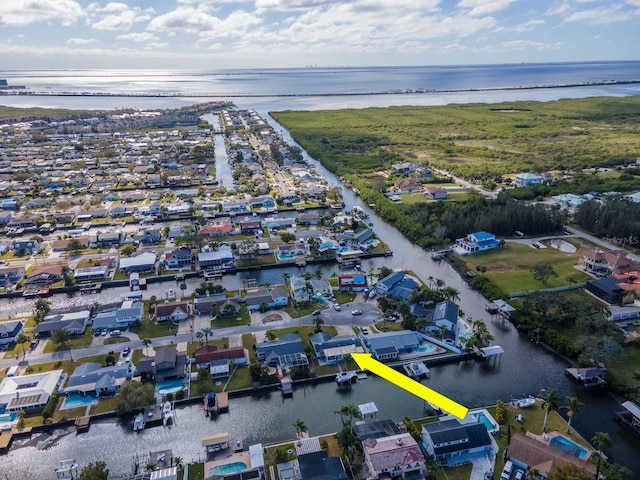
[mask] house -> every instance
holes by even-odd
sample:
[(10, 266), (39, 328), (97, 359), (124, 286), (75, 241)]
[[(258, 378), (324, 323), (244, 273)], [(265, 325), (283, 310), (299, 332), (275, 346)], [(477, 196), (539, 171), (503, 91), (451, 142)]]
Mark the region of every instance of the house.
[(353, 432), (361, 442), (368, 438), (382, 438), (400, 434), (402, 433), (406, 433), (406, 429), (399, 426), (395, 421), (388, 419), (383, 420), (375, 419), (366, 419), (368, 420), (356, 421), (352, 428)]
[(249, 207), (245, 201), (229, 201), (227, 202), (223, 202), (223, 209), (224, 213), (231, 214), (242, 214), (250, 211)]
[(556, 195), (551, 197), (554, 202), (558, 204), (573, 208), (577, 208), (583, 204), (586, 200), (582, 197), (571, 193), (566, 193), (568, 194), (564, 194)]
[(144, 318), (144, 304), (139, 301), (127, 300), (122, 303), (120, 307), (106, 312), (101, 312), (94, 316), (92, 324), (94, 331), (97, 329), (119, 329), (124, 330), (128, 329), (130, 325), (142, 322)]
[(169, 303), (155, 304), (155, 318), (156, 322), (170, 321), (173, 323), (177, 323), (193, 316), (193, 308), (191, 302), (171, 302)]
[(5, 210), (10, 210), (14, 211), (18, 209), (18, 204), (16, 200), (11, 198), (5, 198), (0, 201), (0, 209)]
[(256, 221), (250, 220), (252, 221), (243, 221), (239, 222), (240, 232), (242, 234), (254, 234), (258, 233), (262, 231), (262, 224), (261, 220), (254, 220)]
[(50, 246), (52, 251), (56, 252), (67, 251), (69, 244), (73, 239), (79, 241), (79, 248), (83, 249), (88, 247), (90, 238), (87, 234), (82, 236), (78, 236), (73, 238), (57, 240), (52, 241)]
[(21, 250), (30, 253), (39, 253), (43, 248), (41, 244), (36, 240), (17, 240), (12, 242), (11, 247), (14, 253), (15, 254), (21, 251)]
[(51, 396), (59, 388), (63, 378), (63, 370), (60, 369), (47, 372), (34, 374), (8, 377), (4, 378), (0, 384), (0, 410), (9, 413), (30, 410), (41, 409), (45, 407)]
[(200, 234), (204, 236), (213, 236), (229, 234), (233, 232), (234, 228), (233, 224), (229, 221), (228, 221), (218, 223), (205, 225), (200, 229)]
[(421, 192), (423, 189), (422, 183), (417, 178), (412, 177), (408, 178), (404, 178), (398, 181), (394, 185), (398, 192)]
[(611, 277), (606, 277), (587, 281), (586, 286), (586, 290), (607, 303), (621, 305), (625, 296), (628, 292), (619, 285), (627, 282), (625, 280), (621, 280)]
[(278, 356), (288, 354), (300, 353), (303, 352), (303, 345), (301, 337), (297, 334), (293, 333), (289, 333), (284, 335), (278, 339), (270, 341), (265, 340), (256, 344), (256, 354), (259, 361), (266, 363), (276, 363)]
[(228, 360), (224, 359), (218, 360), (213, 360), (208, 363), (207, 367), (209, 370), (212, 379), (218, 379), (225, 378), (229, 377), (230, 371), (230, 366)]
[(35, 267), (27, 277), (25, 284), (26, 287), (43, 287), (61, 281), (63, 278), (62, 269), (62, 265), (56, 265), (46, 264)]
[(175, 347), (165, 347), (157, 350), (154, 357), (144, 357), (138, 361), (138, 370), (143, 380), (155, 379), (156, 382), (174, 378), (183, 378), (186, 374), (186, 353), (177, 351)]
[(148, 228), (139, 232), (138, 234), (134, 236), (134, 240), (138, 240), (143, 243), (148, 244), (159, 243), (162, 239), (162, 230), (158, 228)]
[(197, 261), (200, 269), (206, 272), (219, 269), (226, 270), (235, 268), (233, 252), (230, 246), (226, 244), (222, 244), (217, 250), (200, 252), (197, 255)]
[(154, 270), (156, 261), (156, 254), (148, 252), (139, 255), (127, 258), (120, 258), (120, 269), (122, 273), (128, 274), (134, 272), (148, 272)]
[(330, 295), (332, 291), (332, 288), (328, 281), (323, 279), (312, 278), (309, 280), (305, 280), (305, 278), (296, 276), (291, 276), (289, 281), (293, 299), (297, 302), (309, 301), (316, 296), (321, 295)]
[(448, 195), (447, 190), (444, 189), (440, 187), (427, 187), (425, 191), (425, 194), (429, 197), (434, 200), (446, 200)]
[(397, 300), (409, 300), (413, 289), (419, 286), (417, 282), (408, 276), (404, 272), (398, 271), (400, 272), (395, 272), (380, 280), (376, 284), (376, 291), (380, 294), (387, 294)]
[[(302, 352), (296, 352), (294, 353), (289, 353), (278, 355), (275, 363), (281, 370), (285, 372), (290, 373), (292, 368), (297, 372), (309, 372), (309, 362), (308, 358), (306, 354)], [(273, 364), (274, 362), (268, 361), (269, 364)]]
[(104, 367), (98, 363), (84, 363), (75, 368), (70, 376), (65, 389), (65, 393), (93, 394), (99, 396), (114, 395), (117, 391), (126, 381), (131, 379), (132, 373), (130, 365), (126, 364), (108, 366)]
[(534, 174), (530, 173), (520, 173), (515, 175), (515, 183), (517, 187), (521, 187), (534, 186), (541, 185), (543, 179), (541, 175)]
[(45, 317), (41, 322), (36, 325), (35, 331), (40, 336), (50, 336), (57, 330), (63, 329), (72, 335), (82, 335), (90, 322), (90, 316), (91, 314), (89, 310), (83, 310), (76, 312), (72, 312), (60, 314), (52, 314)]
[(298, 462), (301, 480), (349, 480), (340, 456), (329, 456), (326, 450), (321, 450), (297, 455), (297, 462)]
[(202, 296), (196, 297), (193, 301), (193, 310), (195, 315), (202, 315), (220, 312), (224, 316), (234, 316), (239, 312), (240, 306), (239, 299), (234, 297), (232, 298), (227, 297), (223, 292), (218, 294), (212, 294), (208, 296)]
[(113, 232), (100, 232), (96, 235), (95, 242), (92, 242), (92, 245), (106, 247), (108, 247), (120, 244), (124, 238), (123, 233), (119, 231)]
[(387, 437), (377, 438), (367, 438), (362, 443), (364, 458), (364, 476), (367, 480), (393, 478), (424, 478), (426, 471), (426, 460), (417, 443), (408, 432)]
[(191, 249), (187, 247), (182, 247), (169, 252), (166, 256), (166, 266), (171, 269), (177, 269), (181, 268), (190, 267), (193, 263), (194, 257)]
[(73, 273), (74, 279), (78, 282), (82, 282), (96, 280), (104, 280), (107, 276), (109, 269), (107, 266), (94, 266), (92, 267), (86, 267), (78, 268), (74, 269)]
[(265, 305), (267, 309), (282, 307), (288, 305), (289, 297), (288, 292), (282, 288), (266, 288), (268, 289), (263, 289), (248, 291), (245, 298), (247, 310), (250, 312), (261, 310)]
[(306, 212), (297, 214), (297, 220), (299, 225), (316, 225), (320, 224), (320, 216), (318, 213), (310, 212)]
[(412, 162), (401, 162), (403, 163), (393, 164), (391, 167), (392, 172), (397, 173), (401, 175), (409, 175), (413, 172), (420, 168), (420, 163)]
[(486, 427), (483, 423), (473, 420), (464, 423), (451, 416), (446, 416), (437, 422), (423, 425), (421, 435), (428, 454), (439, 464), (445, 464), (458, 462), (462, 454), (484, 453), (491, 458), (493, 445)]
[(337, 363), (343, 360), (345, 356), (362, 350), (355, 335), (341, 335), (333, 337), (328, 332), (319, 332), (310, 336), (309, 339), (315, 355), (319, 360), (328, 363)]
[(399, 355), (406, 352), (410, 352), (418, 348), (423, 339), (419, 333), (407, 330), (396, 331), (373, 334), (369, 335), (365, 340), (374, 358), (378, 360), (393, 359), (399, 358)]
[(15, 342), (18, 335), (22, 332), (23, 326), (22, 321), (4, 321), (0, 323), (0, 345), (8, 345)]
[(237, 365), (242, 365), (247, 364), (247, 353), (243, 347), (218, 348), (218, 347), (211, 345), (202, 345), (204, 346), (197, 347), (194, 354), (195, 362), (198, 368), (206, 368), (211, 361), (222, 360), (229, 361)]
[(290, 244), (285, 243), (278, 245), (276, 252), (277, 257), (281, 260), (285, 259), (292, 259), (299, 256), (306, 256), (307, 252), (306, 245), (297, 243), (297, 244), (292, 243)]
[(497, 248), (500, 246), (500, 242), (496, 239), (495, 235), (483, 231), (469, 234), (464, 238), (457, 239), (453, 250), (460, 255), (465, 255)]
[(428, 317), (429, 321), (429, 325), (427, 326), (427, 330), (439, 331), (440, 327), (444, 326), (450, 332), (454, 334), (457, 332), (457, 325), (459, 313), (459, 309), (452, 301), (445, 300), (445, 301), (437, 303), (431, 315)]
[(361, 273), (343, 273), (338, 276), (338, 286), (340, 291), (351, 292), (358, 292), (362, 291), (368, 287), (367, 276)]
[(538, 471), (544, 479), (554, 470), (558, 467), (571, 463), (575, 465), (582, 471), (591, 477), (595, 477), (596, 470), (596, 466), (589, 462), (580, 459), (568, 453), (556, 449), (534, 438), (529, 437), (521, 433), (514, 433), (508, 447), (508, 458), (513, 461), (526, 465), (529, 469)]
[(276, 208), (276, 202), (274, 198), (270, 196), (261, 196), (250, 199), (251, 208), (256, 209), (272, 210), (272, 209)]
[(626, 252), (622, 250), (612, 250), (606, 251), (599, 249), (591, 249), (583, 253), (579, 261), (579, 265), (586, 271), (597, 274), (599, 273), (608, 274), (617, 271), (623, 271), (634, 268), (633, 261), (628, 257)]
[(25, 271), (24, 267), (14, 267), (10, 267), (0, 268), (0, 287), (5, 288), (9, 286), (14, 286), (24, 277)]

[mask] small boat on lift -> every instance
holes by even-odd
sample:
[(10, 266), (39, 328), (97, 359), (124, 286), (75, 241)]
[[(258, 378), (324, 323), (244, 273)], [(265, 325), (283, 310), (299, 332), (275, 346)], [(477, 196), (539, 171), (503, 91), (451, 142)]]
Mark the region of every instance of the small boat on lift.
[(535, 405), (536, 399), (532, 396), (528, 396), (530, 397), (523, 398), (516, 401), (516, 406), (519, 408), (527, 408), (531, 407)]

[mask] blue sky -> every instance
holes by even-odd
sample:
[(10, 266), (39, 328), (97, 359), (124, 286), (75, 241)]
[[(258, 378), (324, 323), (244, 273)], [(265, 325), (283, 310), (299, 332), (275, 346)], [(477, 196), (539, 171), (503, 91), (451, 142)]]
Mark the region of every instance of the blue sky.
[(202, 69), (268, 67), (469, 64), (604, 60), (636, 60), (640, 58), (640, 0), (603, 1), (599, 0), (295, 0), (127, 0), (119, 2), (100, 2), (77, 0), (0, 0), (0, 69), (115, 68)]

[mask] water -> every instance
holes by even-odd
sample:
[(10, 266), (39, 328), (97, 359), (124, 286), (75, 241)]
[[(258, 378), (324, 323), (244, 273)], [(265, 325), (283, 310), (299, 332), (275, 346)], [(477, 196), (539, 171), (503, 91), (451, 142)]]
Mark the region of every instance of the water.
[[(205, 421), (199, 404), (178, 410), (176, 426), (149, 429), (136, 436), (131, 431), (132, 418), (93, 421), (88, 434), (64, 436), (51, 448), (40, 452), (31, 447), (12, 449), (2, 460), (3, 471), (11, 471), (13, 479), (52, 478), (54, 468), (61, 459), (73, 458), (84, 463), (105, 459), (113, 474), (129, 472), (132, 453), (143, 454), (162, 445), (190, 462), (205, 458), (199, 437), (226, 431), (245, 439), (247, 443), (286, 441), (295, 438), (294, 420), (301, 419), (308, 425), (311, 435), (333, 432), (340, 428), (339, 418), (332, 413), (344, 404), (375, 401), (383, 418), (422, 417), (426, 407), (421, 400), (379, 379), (371, 378), (359, 382), (350, 391), (338, 392), (334, 382), (296, 389), (293, 398), (285, 400), (276, 392), (231, 400), (230, 412)], [(358, 205), (367, 213), (377, 235), (397, 254), (393, 257), (367, 260), (362, 263), (363, 272), (373, 272), (383, 265), (393, 268), (410, 269), (424, 281), (431, 277), (441, 279), (461, 292), (460, 308), (475, 319), (484, 318), (495, 337), (494, 343), (506, 350), (500, 361), (482, 364), (467, 362), (431, 368), (431, 378), (424, 383), (470, 408), (537, 393), (542, 388), (556, 387), (559, 399), (576, 395), (585, 405), (573, 420), (574, 427), (588, 439), (599, 431), (608, 431), (615, 443), (609, 457), (640, 473), (640, 460), (633, 440), (611, 420), (618, 404), (609, 395), (587, 392), (564, 376), (565, 364), (529, 341), (527, 337), (489, 317), (484, 310), (485, 299), (468, 288), (448, 264), (433, 262), (425, 252), (408, 241), (349, 191), (344, 190), (346, 208)], [(141, 74), (146, 82), (155, 83), (150, 89), (173, 89), (188, 92), (205, 91), (222, 92), (220, 97), (241, 91), (304, 93), (371, 91), (382, 91), (389, 88), (424, 88), (447, 89), (559, 83), (608, 79), (622, 80), (640, 77), (640, 62), (600, 63), (556, 65), (439, 67), (398, 69), (339, 69), (328, 72), (256, 71), (247, 76), (186, 74), (178, 88), (175, 84), (175, 73), (156, 72)], [(564, 97), (584, 97), (596, 95), (639, 95), (640, 85), (606, 85), (538, 90), (511, 90), (395, 95), (355, 95), (277, 98), (233, 98), (240, 108), (254, 108), (272, 123), (267, 111), (290, 109), (352, 108), (395, 105), (434, 105), (465, 102), (493, 102), (523, 100), (552, 100)], [(129, 72), (43, 72), (4, 73), (11, 83), (55, 90), (71, 89), (134, 92), (139, 76), (126, 76)], [(87, 109), (120, 107), (169, 108), (212, 99), (208, 98), (52, 97), (1, 97), (0, 104), (20, 106), (56, 106)], [(298, 274), (302, 271), (296, 267), (240, 273), (222, 278), (227, 289), (242, 289), (248, 279), (256, 279), (257, 283), (282, 283), (282, 273)], [(71, 301), (86, 305), (110, 303), (129, 288), (124, 287), (91, 295), (59, 296), (50, 298), (55, 306), (63, 306)], [(0, 313), (14, 314), (33, 309), (33, 300), (13, 299), (0, 305)], [(338, 267), (324, 265), (308, 269), (329, 278)], [(146, 295), (161, 296), (167, 288), (166, 284), (150, 284)], [(336, 178), (307, 156), (334, 187), (340, 185)], [(292, 143), (287, 131), (273, 122), (286, 140)], [(191, 279), (186, 282), (190, 290), (202, 279)]]
[(17, 414), (16, 412), (12, 412), (10, 413), (1, 413), (0, 416), (0, 424), (6, 424), (14, 422), (17, 418)]
[(579, 458), (585, 459), (589, 453), (588, 451), (579, 445), (561, 435), (557, 435), (551, 439), (549, 445), (554, 448)]
[(437, 347), (433, 344), (427, 343), (425, 343), (421, 345), (414, 351), (421, 353), (430, 353), (434, 351)]
[(81, 407), (84, 407), (95, 404), (99, 401), (95, 396), (89, 395), (74, 394), (66, 396), (60, 409), (63, 410)]
[(479, 422), (483, 423), (488, 432), (492, 432), (496, 427), (496, 423), (489, 418), (490, 414), (485, 410), (481, 410), (481, 411), (472, 415)]
[(185, 388), (185, 379), (175, 379), (171, 380), (167, 380), (156, 384), (156, 393), (161, 396), (166, 395), (170, 393), (175, 393)]
[(209, 470), (209, 475), (227, 475), (240, 472), (246, 469), (247, 465), (242, 462), (235, 462), (228, 464), (214, 467)]

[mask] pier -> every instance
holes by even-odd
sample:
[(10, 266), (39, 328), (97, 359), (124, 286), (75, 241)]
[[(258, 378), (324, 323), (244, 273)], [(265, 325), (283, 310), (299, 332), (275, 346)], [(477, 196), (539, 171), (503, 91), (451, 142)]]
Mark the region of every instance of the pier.
[(90, 416), (84, 416), (80, 417), (77, 417), (74, 423), (74, 424), (76, 428), (76, 433), (80, 433), (89, 429), (91, 418)]

